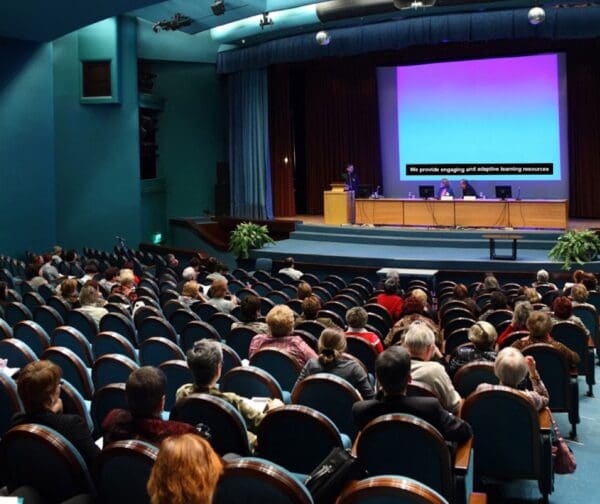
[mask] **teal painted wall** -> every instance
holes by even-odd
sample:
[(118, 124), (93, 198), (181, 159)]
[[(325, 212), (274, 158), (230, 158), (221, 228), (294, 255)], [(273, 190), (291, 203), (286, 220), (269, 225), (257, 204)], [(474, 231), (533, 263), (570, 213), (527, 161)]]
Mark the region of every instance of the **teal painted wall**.
[(55, 217), (53, 123), (52, 62), (52, 44), (38, 44), (0, 38), (0, 253), (21, 256), (25, 250), (45, 251), (56, 243)]
[(119, 18), (121, 97), (121, 104), (84, 105), (80, 103), (78, 40), (77, 32), (54, 41), (55, 150), (57, 239), (65, 248), (88, 246), (107, 249), (115, 244), (115, 235), (123, 236), (131, 247), (137, 247), (141, 237), (141, 187), (139, 175), (138, 115), (136, 32), (136, 21), (132, 18)]

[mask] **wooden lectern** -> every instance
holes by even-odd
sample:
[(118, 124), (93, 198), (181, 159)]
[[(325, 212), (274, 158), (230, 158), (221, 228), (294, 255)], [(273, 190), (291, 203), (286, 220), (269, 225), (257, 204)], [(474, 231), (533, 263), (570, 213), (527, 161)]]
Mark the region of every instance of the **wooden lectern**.
[(336, 182), (331, 184), (331, 190), (324, 192), (324, 220), (325, 224), (345, 224), (354, 223), (355, 218), (354, 213), (354, 191), (345, 191), (345, 183), (341, 182)]

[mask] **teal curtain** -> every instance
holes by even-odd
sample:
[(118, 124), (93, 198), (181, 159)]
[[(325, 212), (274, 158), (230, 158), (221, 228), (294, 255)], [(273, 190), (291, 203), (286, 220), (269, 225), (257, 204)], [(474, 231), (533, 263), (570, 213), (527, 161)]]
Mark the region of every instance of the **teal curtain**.
[(257, 219), (269, 219), (273, 217), (272, 205), (268, 118), (268, 73), (266, 69), (258, 69), (229, 74), (229, 152), (231, 176), (231, 215), (235, 217)]

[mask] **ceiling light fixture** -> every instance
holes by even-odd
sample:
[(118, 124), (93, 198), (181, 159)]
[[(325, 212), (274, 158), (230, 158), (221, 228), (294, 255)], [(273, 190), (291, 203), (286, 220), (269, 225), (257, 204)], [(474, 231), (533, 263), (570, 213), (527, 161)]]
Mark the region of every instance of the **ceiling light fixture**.
[(219, 16), (224, 14), (226, 10), (224, 0), (214, 0), (213, 4), (211, 5), (211, 9), (212, 11), (215, 16)]

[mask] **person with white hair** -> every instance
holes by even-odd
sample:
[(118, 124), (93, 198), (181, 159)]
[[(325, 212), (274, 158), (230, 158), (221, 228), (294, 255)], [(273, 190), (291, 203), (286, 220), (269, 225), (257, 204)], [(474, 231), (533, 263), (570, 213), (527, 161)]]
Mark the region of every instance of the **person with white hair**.
[(453, 354), (452, 358), (449, 363), (448, 371), (451, 377), (463, 366), (471, 362), (494, 362), (496, 357), (495, 345), (497, 338), (497, 332), (493, 325), (485, 321), (478, 321), (469, 328), (468, 337), (473, 346), (463, 346), (458, 348)]
[(553, 289), (557, 289), (557, 286), (553, 283), (550, 282), (550, 276), (547, 270), (541, 268), (536, 274), (536, 281), (532, 283), (532, 287), (546, 286)]
[[(539, 411), (546, 407), (549, 402), (548, 392), (537, 370), (535, 360), (532, 356), (525, 357), (518, 349), (511, 347), (507, 347), (499, 352), (495, 362), (494, 371), (500, 382), (500, 385), (494, 385), (486, 383), (480, 385), (476, 388), (476, 392), (495, 389), (502, 386), (516, 389), (528, 399), (534, 406)], [(528, 374), (534, 390), (519, 390), (518, 387), (525, 379)]]
[(444, 367), (438, 362), (430, 361), (435, 350), (435, 339), (433, 331), (426, 324), (417, 321), (410, 326), (404, 337), (404, 346), (408, 351), (411, 357), (411, 376), (414, 381), (426, 384), (433, 389), (438, 396), (443, 407), (449, 411), (456, 414), (459, 410), (461, 405), (461, 397), (454, 387)]

